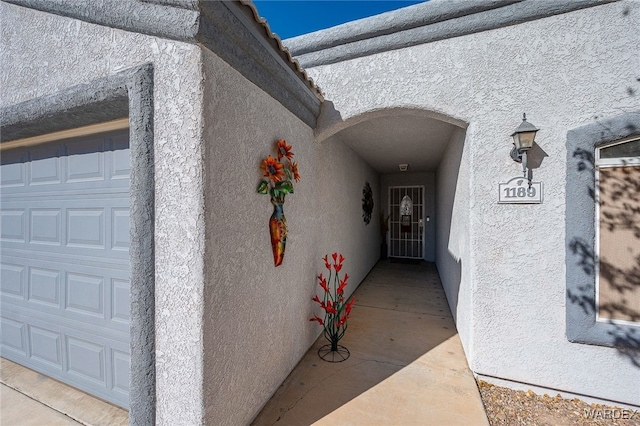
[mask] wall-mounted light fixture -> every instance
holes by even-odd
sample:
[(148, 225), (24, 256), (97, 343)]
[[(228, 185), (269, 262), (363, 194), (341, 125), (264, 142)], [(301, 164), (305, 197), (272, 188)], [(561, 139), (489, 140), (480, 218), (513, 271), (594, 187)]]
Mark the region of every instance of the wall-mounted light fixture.
[[(536, 133), (539, 129), (532, 124), (526, 121), (526, 114), (523, 113), (523, 121), (514, 132), (512, 135), (514, 148), (509, 152), (512, 159), (517, 162), (522, 163), (522, 167), (524, 176), (527, 177), (527, 153), (533, 145)], [(530, 177), (528, 179), (530, 182)]]

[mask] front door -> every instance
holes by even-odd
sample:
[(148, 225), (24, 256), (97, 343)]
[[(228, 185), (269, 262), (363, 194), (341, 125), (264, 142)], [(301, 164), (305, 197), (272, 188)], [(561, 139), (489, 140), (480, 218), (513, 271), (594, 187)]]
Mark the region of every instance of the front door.
[(424, 186), (399, 186), (395, 187), (389, 187), (389, 256), (399, 258), (422, 259), (424, 256), (424, 219), (423, 215), (424, 207)]

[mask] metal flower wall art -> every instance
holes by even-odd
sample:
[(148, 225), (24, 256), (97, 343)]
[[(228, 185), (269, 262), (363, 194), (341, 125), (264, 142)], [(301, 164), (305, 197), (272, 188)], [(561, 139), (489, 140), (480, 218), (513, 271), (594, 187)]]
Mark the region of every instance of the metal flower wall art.
[(274, 264), (277, 268), (282, 262), (284, 257), (287, 234), (287, 227), (283, 209), (286, 195), (294, 192), (293, 181), (299, 182), (300, 176), (298, 169), (298, 163), (293, 161), (294, 154), (291, 150), (291, 145), (287, 145), (286, 140), (277, 140), (276, 147), (277, 154), (275, 158), (270, 155), (266, 158), (262, 160), (260, 167), (263, 173), (264, 179), (260, 183), (257, 189), (257, 193), (270, 195), (274, 210), (269, 222), (271, 242), (274, 259)]
[(366, 225), (370, 224), (373, 209), (374, 205), (373, 196), (372, 190), (369, 182), (365, 182), (363, 189), (362, 207), (363, 211), (363, 218)]
[(327, 254), (323, 259), (326, 267), (329, 272), (329, 277), (325, 278), (322, 273), (317, 277), (318, 283), (323, 291), (323, 298), (321, 299), (316, 295), (312, 300), (319, 304), (324, 312), (324, 319), (316, 315), (309, 321), (317, 321), (319, 325), (324, 326), (324, 336), (330, 343), (323, 346), (319, 349), (318, 353), (321, 359), (330, 362), (340, 362), (346, 360), (350, 355), (349, 350), (338, 343), (345, 333), (347, 329), (347, 321), (350, 315), (355, 299), (353, 296), (349, 301), (345, 301), (344, 292), (349, 278), (348, 274), (344, 274), (344, 279), (340, 279), (340, 272), (345, 259), (342, 254), (337, 253), (333, 253), (331, 257), (334, 263), (330, 262)]

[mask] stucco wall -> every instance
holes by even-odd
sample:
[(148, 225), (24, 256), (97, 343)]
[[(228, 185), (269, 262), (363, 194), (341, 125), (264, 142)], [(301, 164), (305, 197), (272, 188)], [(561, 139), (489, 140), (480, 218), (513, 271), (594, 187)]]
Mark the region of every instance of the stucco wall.
[[(204, 50), (204, 134), (206, 253), (205, 259), (204, 322), (204, 376), (205, 420), (207, 424), (248, 424), (279, 386), (316, 338), (322, 328), (308, 320), (318, 309), (312, 298), (320, 288), (315, 277), (325, 270), (321, 257), (336, 250), (346, 257), (343, 271), (350, 275), (348, 290), (349, 295), (374, 265), (379, 255), (379, 232), (377, 215), (368, 226), (363, 222), (361, 203), (363, 184), (368, 180), (374, 190), (376, 208), (379, 204), (377, 175), (348, 148), (336, 139), (315, 143), (313, 130), (216, 56)], [(284, 208), (288, 229), (287, 245), (283, 263), (274, 268), (268, 224), (273, 209), (268, 196), (255, 192), (261, 177), (260, 160), (275, 152), (275, 142), (284, 138), (292, 146), (302, 179), (295, 185), (295, 193), (287, 195)]]
[(201, 334), (204, 234), (201, 160), (202, 92), (201, 61), (199, 48), (193, 45), (140, 35), (0, 3), (2, 40), (0, 52), (2, 97), (0, 103), (4, 106), (50, 94), (148, 62), (154, 66), (155, 198), (156, 302), (156, 354), (157, 396), (156, 419), (158, 424), (198, 424), (202, 417), (202, 345)]
[[(309, 74), (317, 81), (344, 121), (373, 109), (404, 107), (422, 108), (469, 122), (463, 159), (464, 174), (457, 178), (469, 184), (468, 219), (462, 234), (469, 247), (461, 252), (462, 282), (458, 296), (457, 320), (471, 326), (459, 329), (471, 367), (476, 373), (633, 404), (640, 402), (640, 369), (616, 349), (567, 342), (565, 335), (565, 266), (564, 227), (567, 130), (637, 108), (640, 32), (640, 3), (623, 1), (488, 31), (387, 52), (310, 69)], [(540, 167), (534, 171), (534, 180), (544, 182), (544, 203), (537, 205), (497, 205), (498, 184), (521, 173), (518, 165), (509, 158), (510, 135), (518, 125), (523, 111), (540, 130), (536, 140), (546, 155)], [(471, 298), (470, 309), (463, 309), (462, 298)]]
[[(436, 200), (437, 217), (436, 228), (436, 263), (443, 287), (447, 297), (449, 307), (456, 322), (456, 325), (462, 336), (468, 337), (470, 325), (469, 317), (463, 313), (470, 311), (469, 297), (462, 297), (468, 304), (459, 304), (459, 296), (471, 294), (470, 288), (460, 289), (465, 285), (469, 286), (469, 282), (462, 283), (462, 257), (467, 258), (465, 239), (468, 205), (468, 198), (463, 195), (468, 193), (468, 182), (464, 178), (465, 168), (461, 167), (464, 145), (465, 133), (464, 129), (458, 129), (453, 132), (446, 151), (440, 163), (436, 176), (437, 181)], [(466, 340), (463, 345), (468, 351), (470, 342)]]
[[(435, 195), (435, 174), (431, 172), (423, 173), (407, 173), (387, 174), (381, 176), (381, 199), (380, 208), (385, 210), (385, 215), (389, 215), (389, 187), (394, 186), (405, 186), (424, 185), (424, 208), (423, 212), (424, 226), (424, 254), (423, 259), (430, 262), (435, 262), (436, 257), (435, 254), (436, 241), (435, 230), (437, 225)], [(430, 220), (427, 223), (426, 219), (428, 216)]]

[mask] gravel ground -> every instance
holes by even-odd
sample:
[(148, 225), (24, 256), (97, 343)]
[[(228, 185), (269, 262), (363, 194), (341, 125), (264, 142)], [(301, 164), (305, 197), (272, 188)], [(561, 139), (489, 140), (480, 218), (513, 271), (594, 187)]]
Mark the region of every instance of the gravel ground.
[(478, 386), (485, 409), (491, 426), (503, 425), (572, 426), (594, 425), (601, 426), (640, 426), (640, 411), (626, 410), (621, 408), (587, 403), (578, 399), (565, 399), (559, 396), (537, 395), (531, 391), (519, 391), (497, 386), (478, 380)]

